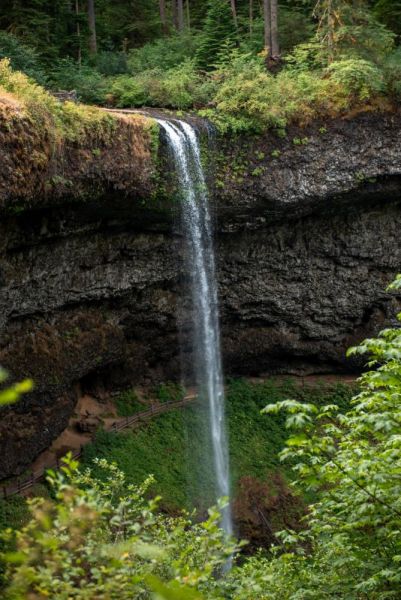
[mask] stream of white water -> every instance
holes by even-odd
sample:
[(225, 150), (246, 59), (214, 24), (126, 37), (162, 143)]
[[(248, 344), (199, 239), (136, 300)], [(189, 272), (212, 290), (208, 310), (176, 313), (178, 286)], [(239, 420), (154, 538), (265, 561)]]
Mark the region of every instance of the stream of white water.
[[(191, 282), (195, 370), (199, 394), (207, 401), (213, 457), (216, 498), (230, 497), (229, 459), (225, 421), (225, 404), (220, 343), (219, 316), (215, 262), (208, 192), (201, 160), (199, 143), (195, 129), (188, 123), (176, 120), (168, 121), (160, 119), (158, 121), (165, 133), (174, 161), (180, 188), (181, 199), (181, 214), (187, 249), (187, 264), (191, 272)], [(222, 510), (222, 527), (229, 534), (233, 534), (233, 529), (230, 504)]]

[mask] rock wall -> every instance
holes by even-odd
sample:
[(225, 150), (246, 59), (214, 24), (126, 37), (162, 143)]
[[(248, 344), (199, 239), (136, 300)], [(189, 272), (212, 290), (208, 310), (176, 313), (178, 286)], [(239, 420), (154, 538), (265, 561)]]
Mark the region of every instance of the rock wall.
[[(219, 139), (208, 157), (215, 167), (211, 186), (216, 219), (218, 270), (225, 370), (227, 374), (305, 373), (354, 370), (358, 368), (344, 358), (346, 347), (392, 323), (401, 298), (383, 290), (401, 268), (401, 116), (366, 115), (349, 122), (340, 121), (303, 130), (291, 130), (286, 141), (272, 135), (235, 144)], [(182, 360), (189, 363), (191, 350), (186, 332), (190, 320), (184, 295), (186, 277), (177, 209), (172, 202), (165, 207), (151, 197), (144, 204), (142, 187), (140, 193), (109, 190), (92, 202), (72, 203), (67, 195), (15, 214), (4, 214), (0, 222), (0, 362), (16, 378), (32, 376), (36, 390), (11, 409), (3, 409), (0, 425), (0, 477), (21, 472), (35, 455), (48, 446), (65, 427), (81, 389), (95, 389), (179, 378)], [(159, 168), (167, 168), (162, 155)]]

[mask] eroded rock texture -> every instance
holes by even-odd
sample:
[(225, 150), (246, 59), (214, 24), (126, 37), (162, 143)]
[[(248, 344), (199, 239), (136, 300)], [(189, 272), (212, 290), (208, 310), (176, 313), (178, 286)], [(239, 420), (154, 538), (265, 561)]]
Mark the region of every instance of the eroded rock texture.
[[(218, 270), (225, 370), (227, 374), (305, 373), (354, 370), (358, 367), (345, 359), (346, 347), (392, 323), (401, 299), (383, 290), (401, 268), (401, 119), (395, 115), (373, 116), (331, 124), (323, 135), (317, 126), (302, 133), (309, 143), (299, 146), (293, 143), (292, 134), (284, 141), (271, 136), (234, 147), (226, 142), (216, 147), (216, 183), (213, 196), (216, 216)], [(80, 391), (179, 378), (182, 360), (190, 363), (190, 349), (187, 331), (189, 316), (182, 294), (186, 279), (177, 211), (156, 209), (151, 199), (143, 205), (143, 191), (120, 198), (117, 192), (94, 202), (59, 204), (2, 218), (0, 224), (0, 362), (17, 378), (30, 376), (36, 381), (35, 391), (12, 409), (3, 410), (0, 426), (0, 477), (18, 473), (65, 428)], [(279, 144), (281, 155), (273, 159), (271, 154)]]

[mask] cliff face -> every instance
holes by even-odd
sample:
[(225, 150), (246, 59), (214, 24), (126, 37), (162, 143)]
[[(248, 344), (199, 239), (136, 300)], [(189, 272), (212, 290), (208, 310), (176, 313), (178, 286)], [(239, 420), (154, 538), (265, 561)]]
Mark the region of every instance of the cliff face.
[[(355, 119), (290, 131), (285, 141), (272, 135), (235, 144), (219, 139), (209, 154), (209, 170), (214, 172), (212, 194), (218, 235), (216, 240), (225, 370), (227, 374), (304, 373), (353, 369), (343, 356), (347, 347), (390, 323), (400, 304), (400, 298), (383, 290), (401, 268), (401, 116), (366, 115)], [(165, 183), (166, 167), (162, 142), (159, 178), (153, 175), (150, 159), (137, 164), (123, 191), (118, 190), (117, 176), (111, 169), (108, 182), (93, 201), (80, 202), (66, 190), (46, 194), (46, 202), (29, 200), (5, 188), (8, 205), (21, 206), (20, 211), (4, 211), (0, 223), (0, 362), (17, 378), (31, 376), (36, 384), (35, 391), (14, 407), (3, 411), (0, 427), (0, 473), (2, 477), (19, 472), (65, 428), (80, 390), (178, 378), (180, 370), (179, 330), (185, 360), (190, 360), (190, 348), (184, 332), (189, 317), (182, 291), (185, 280), (177, 205), (162, 203), (161, 187), (171, 189), (171, 182)], [(68, 178), (88, 190), (96, 179), (96, 170), (70, 170)]]

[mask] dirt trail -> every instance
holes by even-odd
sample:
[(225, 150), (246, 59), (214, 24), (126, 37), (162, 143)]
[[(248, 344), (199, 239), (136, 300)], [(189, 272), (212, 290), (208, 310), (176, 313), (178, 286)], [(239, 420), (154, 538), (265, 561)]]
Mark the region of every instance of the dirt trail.
[[(75, 453), (92, 440), (94, 431), (83, 431), (79, 426), (80, 424), (91, 423), (95, 431), (101, 425), (106, 429), (110, 429), (114, 423), (118, 424), (125, 419), (118, 417), (116, 408), (111, 398), (106, 401), (100, 401), (93, 397), (86, 394), (79, 399), (76, 406), (74, 414), (71, 418), (67, 427), (53, 442), (51, 446), (37, 457), (31, 466), (31, 471), (36, 472), (44, 469), (54, 464), (56, 460), (64, 456), (69, 452)], [(144, 403), (144, 410), (147, 408)]]

